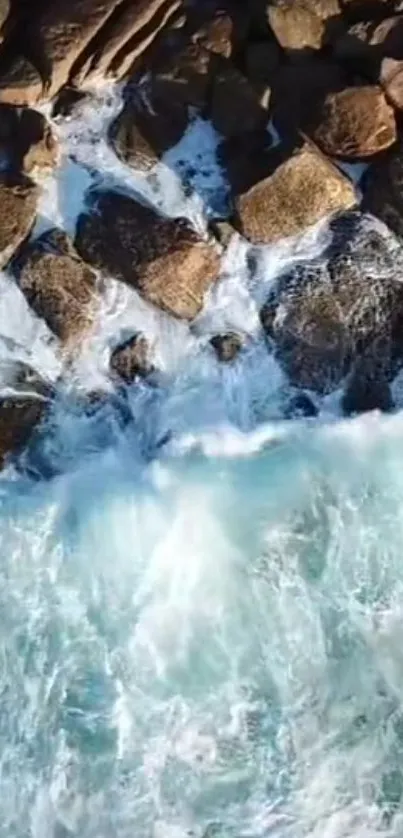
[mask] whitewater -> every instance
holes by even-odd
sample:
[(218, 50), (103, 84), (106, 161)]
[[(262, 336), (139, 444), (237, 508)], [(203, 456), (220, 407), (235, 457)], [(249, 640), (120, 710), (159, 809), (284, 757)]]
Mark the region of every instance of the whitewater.
[[(399, 838), (403, 835), (403, 414), (342, 419), (339, 392), (315, 401), (318, 417), (283, 419), (294, 392), (265, 344), (258, 315), (273, 280), (286, 265), (320, 254), (330, 239), (326, 223), (297, 240), (271, 247), (253, 248), (236, 235), (223, 259), (222, 275), (194, 324), (183, 324), (150, 307), (129, 287), (99, 277), (103, 305), (79, 357), (64, 359), (56, 340), (30, 310), (10, 275), (0, 275), (0, 368), (2, 392), (9, 392), (14, 363), (27, 362), (56, 387), (56, 399), (50, 418), (22, 459), (2, 472), (0, 486), (0, 835), (9, 838)], [(143, 198), (171, 216), (186, 215), (201, 233), (227, 198), (227, 185), (214, 157), (218, 138), (208, 123), (196, 119), (180, 144), (147, 177), (120, 163), (106, 142), (106, 127), (121, 107), (120, 90), (103, 87), (69, 119), (53, 124), (63, 151), (59, 169), (41, 180), (42, 195), (34, 237), (56, 224), (72, 233), (90, 187), (103, 184)], [(133, 331), (141, 331), (151, 343), (157, 371), (150, 381), (136, 383), (123, 394), (115, 393), (107, 373), (110, 348)], [(232, 365), (220, 364), (210, 346), (211, 335), (229, 329), (242, 332), (246, 347)], [(402, 379), (393, 384), (395, 403), (402, 404)], [(104, 392), (103, 400), (87, 398), (93, 391)]]

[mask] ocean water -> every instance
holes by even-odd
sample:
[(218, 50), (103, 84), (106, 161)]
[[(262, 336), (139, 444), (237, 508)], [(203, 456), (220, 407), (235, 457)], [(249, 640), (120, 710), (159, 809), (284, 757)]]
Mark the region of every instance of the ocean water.
[[(10, 465), (0, 476), (0, 833), (3, 838), (402, 838), (403, 832), (403, 420), (401, 412), (342, 420), (338, 392), (319, 402), (317, 419), (284, 421), (284, 406), (294, 393), (264, 343), (258, 311), (274, 278), (285, 265), (320, 254), (330, 236), (325, 222), (298, 240), (255, 251), (237, 236), (223, 259), (222, 275), (195, 323), (188, 327), (149, 307), (132, 291), (111, 278), (99, 279), (103, 305), (79, 357), (67, 366), (56, 340), (30, 310), (7, 272), (0, 276), (0, 368), (2, 388), (8, 388), (10, 367), (17, 360), (27, 361), (56, 386), (56, 401), (49, 419), (20, 463)], [(215, 161), (217, 137), (207, 123), (196, 120), (183, 140), (147, 178), (118, 162), (104, 139), (107, 124), (120, 107), (119, 91), (104, 89), (70, 121), (55, 125), (63, 151), (59, 170), (41, 179), (43, 193), (35, 235), (57, 222), (71, 233), (89, 187), (102, 183), (145, 198), (170, 215), (186, 214), (201, 232), (228, 190)], [(159, 373), (151, 383), (134, 384), (123, 401), (114, 396), (107, 372), (110, 349), (127, 333), (140, 329), (150, 340)], [(233, 365), (220, 365), (208, 342), (217, 329), (241, 329), (246, 347)], [(98, 387), (109, 396), (100, 409), (86, 410), (86, 394)], [(199, 175), (185, 190), (177, 173), (197, 159)], [(398, 403), (402, 382), (397, 379), (393, 390)]]

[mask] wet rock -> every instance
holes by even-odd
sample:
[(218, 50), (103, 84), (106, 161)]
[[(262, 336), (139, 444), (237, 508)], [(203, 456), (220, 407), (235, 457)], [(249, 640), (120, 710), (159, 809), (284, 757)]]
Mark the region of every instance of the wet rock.
[(188, 41), (173, 48), (163, 55), (155, 64), (152, 75), (153, 88), (161, 101), (176, 102), (182, 105), (190, 106), (202, 111), (206, 108), (210, 101), (212, 83), (214, 78), (218, 57), (198, 43), (193, 43)]
[(362, 21), (350, 27), (347, 32), (335, 43), (335, 53), (338, 58), (347, 62), (352, 66), (354, 70), (363, 73), (372, 81), (381, 85), (389, 101), (398, 109), (403, 109), (403, 19), (401, 15), (388, 18), (375, 25), (370, 21)]
[(212, 234), (217, 240), (222, 247), (227, 247), (232, 238), (236, 231), (230, 222), (223, 220), (217, 220), (215, 219), (210, 222), (210, 230)]
[(211, 118), (214, 128), (225, 137), (234, 137), (264, 128), (268, 121), (267, 107), (263, 107), (258, 94), (243, 75), (230, 62), (217, 60), (217, 65), (213, 84), (211, 104)]
[(116, 7), (113, 15), (106, 23), (100, 34), (87, 49), (76, 63), (70, 77), (72, 81), (78, 84), (93, 77), (102, 77), (111, 75), (118, 79), (122, 78), (130, 69), (134, 63), (153, 42), (161, 30), (167, 27), (182, 4), (182, 0), (149, 0), (150, 2), (122, 3)]
[(270, 113), (274, 124), (282, 137), (296, 137), (301, 130), (306, 130), (307, 126), (313, 121), (318, 110), (328, 94), (344, 90), (351, 82), (351, 77), (346, 69), (338, 63), (321, 56), (315, 56), (299, 64), (282, 64), (274, 76), (271, 88)]
[(403, 313), (403, 286), (401, 282), (403, 266), (403, 256), (397, 241), (368, 217), (353, 213), (342, 215), (332, 222), (334, 237), (331, 245), (323, 256), (309, 263), (297, 265), (278, 280), (261, 312), (261, 321), (278, 359), (294, 385), (327, 394), (337, 387), (345, 376), (359, 369), (360, 360), (369, 357), (370, 348), (376, 346), (392, 347), (382, 358), (382, 378), (388, 380), (396, 367), (395, 334), (399, 331)]
[(0, 178), (0, 267), (5, 266), (32, 229), (35, 220), (38, 196), (38, 190), (34, 183), (24, 176), (17, 173), (3, 173)]
[(399, 236), (403, 238), (403, 141), (399, 140), (398, 144), (386, 154), (384, 158), (372, 166), (364, 180), (364, 198), (363, 205), (365, 209), (379, 218)]
[(243, 346), (242, 338), (236, 333), (230, 332), (225, 334), (218, 334), (212, 337), (210, 342), (218, 358), (222, 362), (229, 362), (235, 359), (235, 358), (239, 353)]
[(127, 101), (123, 109), (111, 125), (109, 133), (109, 139), (118, 157), (133, 168), (147, 171), (155, 165), (167, 150), (178, 143), (187, 128), (188, 122), (188, 108), (183, 104), (175, 101), (167, 102), (156, 94), (150, 96), (149, 100), (141, 99)]
[(272, 152), (272, 142), (269, 134), (265, 129), (246, 133), (225, 140), (219, 144), (217, 151), (217, 158), (219, 163), (225, 171), (233, 195), (237, 195), (249, 189), (272, 172), (277, 158)]
[(379, 410), (383, 412), (389, 412), (394, 406), (390, 385), (385, 376), (377, 374), (370, 364), (365, 363), (363, 364), (359, 363), (349, 378), (347, 385), (342, 398), (342, 408), (345, 415), (358, 414), (375, 410)]
[(318, 415), (318, 410), (310, 397), (304, 393), (298, 393), (290, 399), (285, 410), (285, 418), (312, 418)]
[[(230, 58), (234, 50), (242, 39), (240, 36), (240, 15), (235, 13), (231, 15), (222, 10), (218, 9), (197, 25), (192, 35), (192, 41), (201, 44), (204, 48), (225, 58)], [(246, 36), (245, 26), (242, 34)], [(203, 15), (204, 10), (200, 10)]]
[(0, 104), (0, 148), (16, 169), (29, 173), (36, 168), (51, 168), (55, 165), (57, 158), (57, 143), (49, 123), (43, 115), (37, 111), (27, 108), (19, 108)]
[(73, 346), (81, 339), (92, 323), (98, 300), (95, 288), (95, 276), (92, 270), (82, 262), (64, 231), (53, 229), (31, 243), (24, 249), (14, 267), (17, 281), (29, 304), (38, 316), (44, 319), (50, 329), (62, 342)]
[(380, 87), (372, 86), (350, 87), (338, 93), (328, 94), (316, 117), (316, 125), (310, 132), (311, 137), (326, 154), (351, 160), (374, 156), (391, 146), (396, 141), (396, 123), (393, 109), (388, 104)]
[(67, 85), (60, 90), (53, 103), (52, 112), (52, 117), (54, 118), (59, 116), (64, 117), (70, 117), (76, 109), (78, 105), (88, 98), (88, 93), (71, 86)]
[(353, 184), (345, 177), (328, 161), (306, 143), (302, 149), (298, 151), (288, 160), (279, 166), (273, 174), (257, 184), (237, 198), (236, 203), (239, 231), (254, 244), (263, 244), (277, 241), (283, 238), (300, 234), (323, 218), (344, 209), (348, 209), (357, 203)]
[(307, 50), (320, 50), (329, 38), (329, 34), (335, 21), (340, 22), (340, 9), (339, 0), (272, 0), (267, 6), (267, 13), (269, 24), (279, 43), (286, 50), (300, 53)]
[(0, 67), (0, 102), (13, 105), (22, 106), (30, 106), (35, 104), (42, 97), (43, 89), (43, 83), (39, 73), (26, 57), (18, 55), (13, 55), (10, 59), (6, 60)]
[(52, 393), (50, 386), (39, 377), (37, 373), (24, 363), (13, 364), (6, 377), (10, 394), (0, 397), (0, 468), (4, 467), (9, 456), (20, 452), (27, 443), (33, 432), (47, 413)]
[(179, 318), (193, 319), (202, 307), (204, 295), (218, 276), (220, 264), (219, 253), (212, 245), (202, 240), (184, 219), (170, 219), (161, 217), (152, 209), (143, 205), (128, 197), (111, 191), (94, 192), (89, 210), (79, 217), (76, 235), (76, 248), (86, 261), (107, 274), (123, 281), (137, 289), (146, 300)]
[(128, 384), (132, 383), (137, 377), (147, 377), (153, 370), (153, 366), (150, 361), (150, 348), (148, 342), (145, 337), (140, 334), (136, 334), (114, 349), (111, 355), (110, 365), (112, 370)]

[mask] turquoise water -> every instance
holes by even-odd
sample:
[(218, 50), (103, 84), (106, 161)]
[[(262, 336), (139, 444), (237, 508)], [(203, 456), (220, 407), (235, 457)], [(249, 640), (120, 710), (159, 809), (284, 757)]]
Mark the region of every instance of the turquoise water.
[(385, 419), (372, 416), (346, 424), (272, 426), (258, 436), (206, 437), (188, 448), (147, 465), (118, 446), (78, 464), (74, 471), (45, 483), (3, 479), (0, 498), (0, 834), (12, 838), (243, 838), (396, 838), (403, 834), (403, 419), (399, 415)]

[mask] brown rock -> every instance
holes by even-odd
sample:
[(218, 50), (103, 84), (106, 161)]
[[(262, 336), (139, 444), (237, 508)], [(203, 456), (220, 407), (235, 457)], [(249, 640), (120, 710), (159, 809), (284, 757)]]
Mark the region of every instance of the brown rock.
[(258, 183), (237, 199), (236, 205), (240, 230), (245, 237), (255, 244), (261, 244), (273, 242), (283, 238), (300, 234), (323, 218), (344, 209), (355, 206), (356, 200), (353, 184), (328, 161), (307, 144), (268, 177)]
[(78, 219), (75, 247), (85, 260), (107, 274), (123, 281), (136, 288), (146, 300), (179, 318), (193, 319), (202, 307), (204, 295), (218, 276), (220, 263), (219, 255), (214, 247), (202, 240), (183, 218), (174, 220), (158, 216), (153, 209), (144, 206), (129, 197), (113, 192), (94, 193), (91, 208)]
[(168, 103), (173, 101), (202, 110), (206, 107), (209, 101), (211, 88), (218, 57), (213, 54), (200, 45), (188, 43), (179, 48), (170, 50), (155, 67), (153, 73), (153, 87), (160, 98)]
[(316, 124), (310, 134), (319, 147), (328, 155), (353, 160), (372, 156), (390, 147), (396, 141), (396, 124), (393, 110), (388, 104), (380, 87), (372, 86), (346, 88), (343, 92), (328, 94), (315, 120)]
[(28, 366), (22, 363), (12, 364), (12, 368), (7, 373), (7, 382), (13, 391), (13, 395), (0, 398), (0, 468), (3, 468), (8, 457), (13, 454), (18, 454), (28, 441), (33, 431), (47, 413), (52, 392), (48, 384), (39, 378), (38, 374)]
[(0, 68), (0, 102), (20, 106), (33, 105), (41, 98), (43, 91), (43, 84), (38, 72), (28, 60), (24, 57), (15, 55)]
[(128, 384), (132, 383), (136, 377), (145, 377), (153, 371), (153, 367), (149, 360), (150, 350), (148, 342), (144, 336), (138, 333), (114, 349), (111, 355), (110, 365), (112, 370), (124, 380)]
[(37, 188), (31, 180), (17, 173), (9, 174), (3, 173), (0, 182), (0, 267), (4, 267), (12, 257), (19, 246), (29, 234), (34, 224), (36, 213), (38, 194)]
[(37, 111), (27, 108), (21, 108), (0, 104), (0, 147), (15, 168), (30, 173), (33, 168), (46, 168), (55, 166), (57, 158), (57, 143), (49, 123), (43, 115)]
[(186, 129), (188, 122), (188, 111), (186, 106), (179, 102), (173, 101), (168, 103), (156, 95), (148, 101), (144, 100), (127, 101), (123, 109), (111, 125), (109, 133), (109, 138), (118, 157), (129, 165), (136, 169), (146, 171), (153, 167), (167, 150), (178, 143)]
[(340, 21), (340, 9), (339, 0), (275, 0), (267, 5), (267, 14), (269, 23), (280, 45), (289, 51), (298, 52), (306, 50), (320, 50), (327, 40), (333, 24)]
[(209, 228), (212, 234), (217, 240), (220, 245), (224, 248), (228, 246), (232, 238), (236, 231), (230, 222), (223, 220), (215, 220), (215, 219), (210, 222)]
[(238, 40), (239, 36), (234, 17), (222, 11), (219, 10), (198, 26), (192, 36), (192, 41), (196, 43), (200, 43), (204, 48), (225, 58), (230, 58), (233, 52), (234, 46)]
[(75, 66), (70, 79), (74, 82), (91, 77), (103, 77), (110, 74), (120, 79), (129, 70), (135, 59), (143, 53), (151, 44), (161, 29), (165, 27), (182, 4), (182, 0), (152, 0), (147, 4), (137, 1), (137, 3), (120, 3), (112, 19), (107, 22), (106, 30), (94, 44), (93, 51), (85, 52)]
[(44, 319), (51, 331), (64, 343), (72, 343), (81, 338), (91, 325), (97, 303), (95, 288), (95, 277), (93, 271), (83, 263), (75, 251), (71, 242), (63, 231), (55, 229), (46, 233), (25, 248), (17, 262), (15, 269), (18, 283), (28, 302), (38, 316)]
[(217, 62), (217, 69), (214, 79), (211, 104), (211, 118), (214, 128), (225, 137), (233, 137), (252, 132), (264, 127), (268, 121), (267, 107), (263, 107), (256, 92), (243, 75), (231, 63), (224, 60)]
[(230, 333), (215, 335), (210, 342), (219, 360), (227, 363), (235, 359), (242, 348), (243, 343), (241, 337), (237, 334), (233, 332), (228, 332)]

